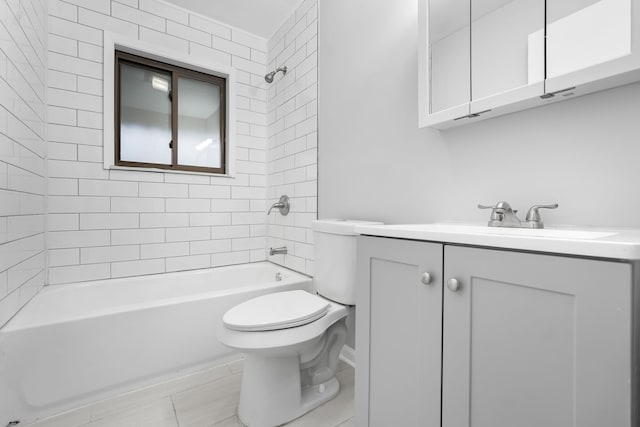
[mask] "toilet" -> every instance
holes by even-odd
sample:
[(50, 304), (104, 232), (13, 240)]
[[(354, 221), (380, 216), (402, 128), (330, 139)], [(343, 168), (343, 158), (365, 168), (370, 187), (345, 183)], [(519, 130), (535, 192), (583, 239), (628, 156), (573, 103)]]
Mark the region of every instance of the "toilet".
[(339, 355), (347, 337), (346, 319), (355, 304), (356, 225), (380, 223), (327, 219), (313, 222), (315, 253), (315, 269), (314, 284), (318, 295), (300, 290), (273, 293), (254, 298), (238, 305), (225, 312), (218, 336), (219, 341), (245, 355), (238, 413), (241, 422), (248, 427), (273, 427), (287, 423), (333, 398), (339, 391), (340, 386), (335, 376)]

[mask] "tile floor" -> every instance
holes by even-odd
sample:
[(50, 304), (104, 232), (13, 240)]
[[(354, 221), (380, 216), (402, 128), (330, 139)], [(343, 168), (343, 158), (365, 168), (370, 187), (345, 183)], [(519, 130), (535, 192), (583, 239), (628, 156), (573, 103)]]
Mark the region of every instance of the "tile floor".
[[(242, 371), (242, 359), (167, 382), (148, 387), (89, 405), (28, 425), (28, 427), (233, 427), (243, 427), (236, 416)], [(353, 427), (354, 369), (340, 361), (337, 377), (341, 385), (341, 390), (335, 398), (298, 419), (289, 423), (286, 427)]]

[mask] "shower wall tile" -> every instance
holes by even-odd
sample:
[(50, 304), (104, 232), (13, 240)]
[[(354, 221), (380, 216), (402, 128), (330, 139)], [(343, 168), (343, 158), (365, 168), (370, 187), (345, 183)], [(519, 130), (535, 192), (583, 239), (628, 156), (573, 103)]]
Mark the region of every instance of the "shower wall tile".
[[(268, 126), (267, 85), (263, 77), (267, 70), (268, 44), (266, 40), (160, 0), (102, 0), (89, 2), (77, 0), (50, 0), (47, 19), (49, 44), (42, 57), (48, 58), (48, 87), (41, 89), (47, 96), (47, 130), (50, 154), (48, 160), (50, 283), (64, 283), (113, 277), (132, 276), (245, 262), (265, 259), (267, 174)], [(215, 177), (205, 175), (102, 169), (103, 117), (112, 111), (103, 111), (103, 43), (105, 31), (159, 45), (198, 57), (204, 55), (221, 63), (235, 67), (238, 75), (236, 88), (237, 172), (235, 178)], [(38, 180), (37, 175), (23, 178), (23, 182)], [(262, 246), (241, 239), (262, 240)], [(0, 186), (4, 168), (0, 162)]]
[(268, 58), (268, 70), (287, 65), (288, 70), (286, 75), (279, 74), (268, 90), (267, 113), (268, 126), (266, 130), (268, 137), (267, 163), (267, 207), (283, 194), (290, 196), (291, 209), (287, 218), (273, 212), (268, 219), (267, 234), (267, 247), (287, 246), (288, 254), (269, 257), (272, 261), (311, 275), (314, 261), (311, 221), (317, 217), (317, 27), (317, 0), (305, 0), (287, 20), (269, 41)]
[[(44, 201), (46, 192), (45, 161), (47, 148), (44, 131), (45, 125), (45, 82), (47, 49), (44, 43), (46, 38), (44, 22), (47, 18), (47, 0), (26, 0), (0, 3), (0, 31), (3, 35), (3, 44), (0, 53), (0, 162), (0, 328), (45, 284), (45, 215)], [(55, 120), (68, 122), (71, 118), (55, 110), (52, 114)], [(52, 44), (59, 50), (67, 48), (53, 40)]]

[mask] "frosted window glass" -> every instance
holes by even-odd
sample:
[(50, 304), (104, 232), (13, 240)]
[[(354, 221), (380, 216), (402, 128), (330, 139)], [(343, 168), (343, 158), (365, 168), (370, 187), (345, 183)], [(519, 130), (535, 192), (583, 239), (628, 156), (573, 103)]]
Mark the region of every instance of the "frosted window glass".
[(120, 63), (120, 160), (124, 161), (161, 164), (172, 164), (172, 154), (170, 143), (172, 139), (171, 118), (171, 75), (167, 73), (148, 68)]
[(178, 85), (178, 164), (182, 165), (212, 168), (221, 168), (223, 159), (221, 122), (220, 117), (220, 87), (211, 83), (183, 77), (179, 77)]

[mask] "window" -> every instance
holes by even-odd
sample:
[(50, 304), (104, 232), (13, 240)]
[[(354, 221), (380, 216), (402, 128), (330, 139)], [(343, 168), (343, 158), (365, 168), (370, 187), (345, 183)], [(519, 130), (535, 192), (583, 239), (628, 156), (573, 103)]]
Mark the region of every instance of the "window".
[(226, 174), (227, 170), (226, 159), (226, 78), (219, 77), (123, 52), (115, 51), (115, 164), (121, 166), (155, 168)]

